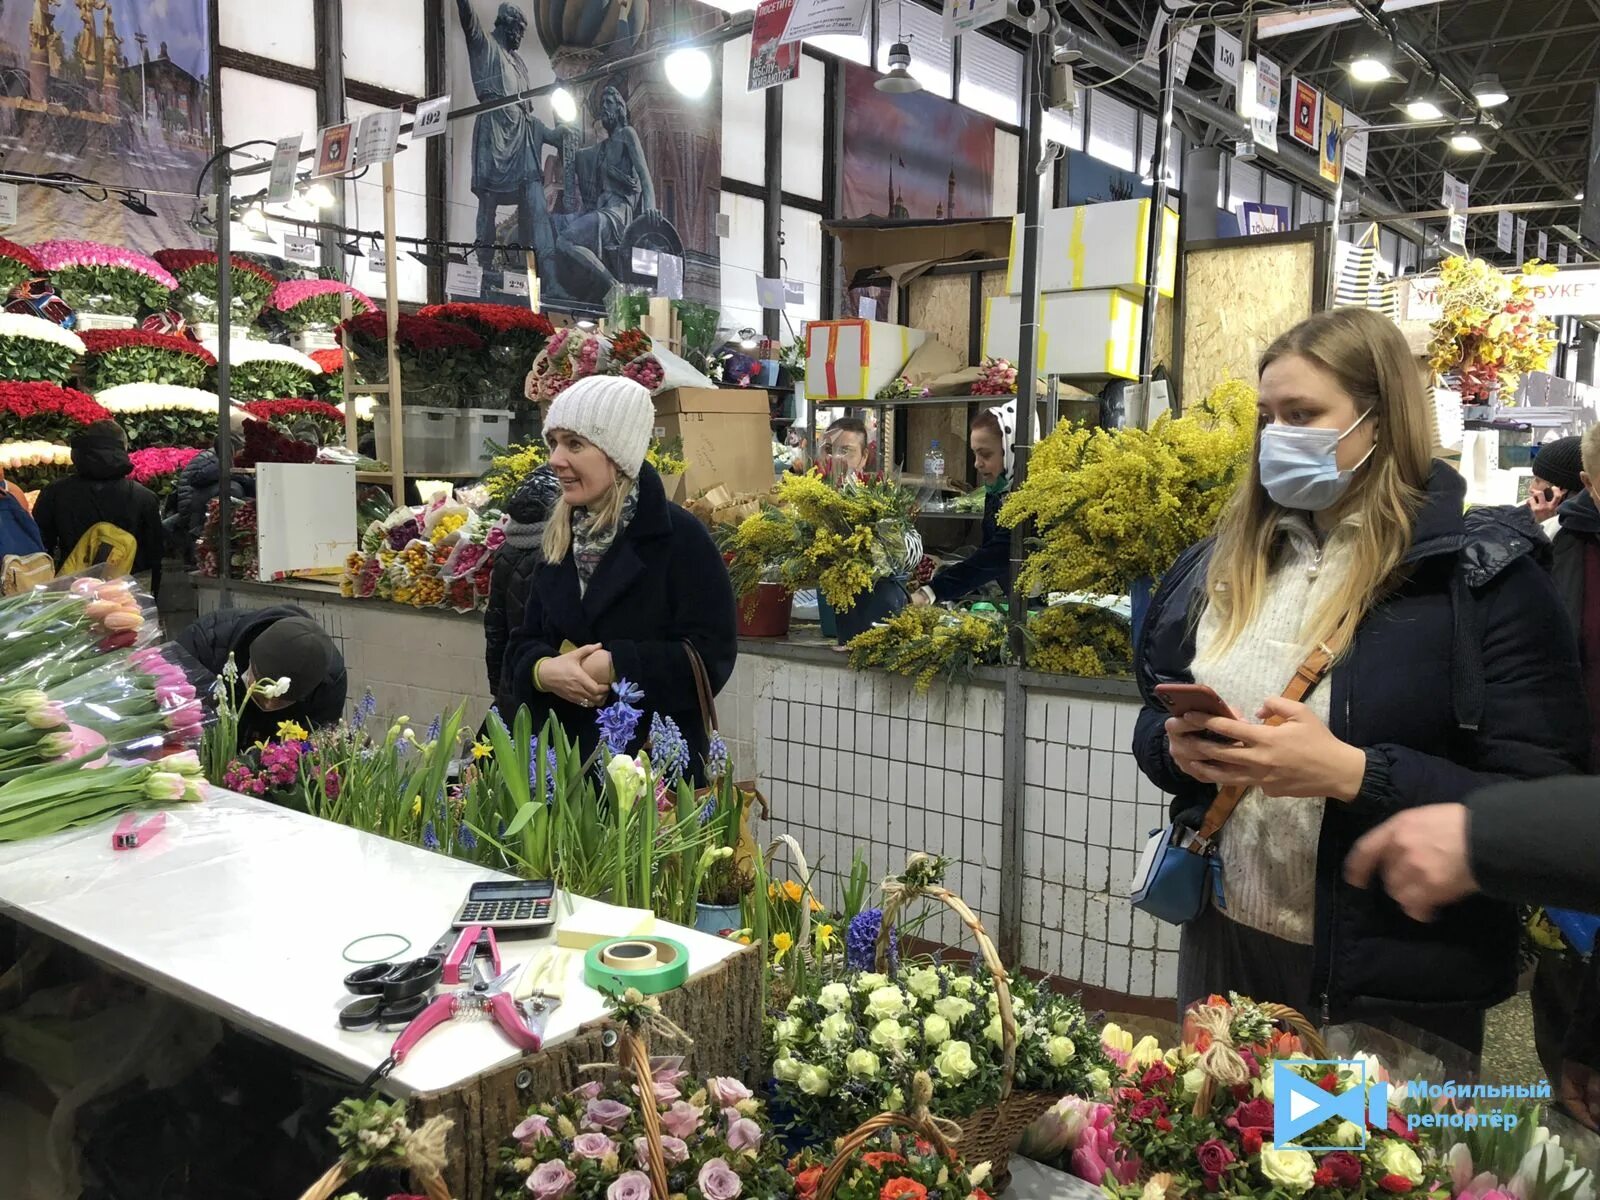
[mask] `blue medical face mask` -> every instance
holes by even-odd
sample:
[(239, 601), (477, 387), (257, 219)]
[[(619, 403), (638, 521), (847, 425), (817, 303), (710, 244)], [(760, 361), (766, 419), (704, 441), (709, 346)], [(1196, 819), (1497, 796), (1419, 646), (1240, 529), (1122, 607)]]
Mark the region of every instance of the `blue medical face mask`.
[(1371, 415), (1370, 409), (1345, 431), (1270, 424), (1262, 430), (1259, 443), (1258, 462), (1262, 484), (1274, 502), (1285, 508), (1311, 512), (1325, 511), (1338, 503), (1348, 489), (1355, 473), (1371, 456), (1372, 450), (1350, 470), (1340, 470), (1337, 464), (1337, 446)]

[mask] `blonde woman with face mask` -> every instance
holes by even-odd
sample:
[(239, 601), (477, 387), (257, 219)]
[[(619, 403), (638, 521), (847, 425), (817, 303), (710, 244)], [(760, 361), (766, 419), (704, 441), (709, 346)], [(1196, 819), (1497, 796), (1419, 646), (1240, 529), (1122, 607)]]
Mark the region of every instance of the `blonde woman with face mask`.
[[(1425, 402), (1404, 338), (1387, 318), (1358, 308), (1314, 315), (1277, 339), (1260, 360), (1260, 423), (1254, 463), (1212, 539), (1188, 551), (1164, 577), (1135, 651), (1144, 704), (1134, 745), (1142, 770), (1173, 799), (1173, 818), (1193, 826), (1221, 788), (1238, 787), (1243, 795), (1220, 834), (1221, 895), (1182, 929), (1178, 983), (1180, 1004), (1229, 989), (1299, 1007), (1316, 1020), (1415, 1025), (1474, 1052), (1481, 1048), (1484, 1010), (1513, 993), (1519, 929), (1514, 908), (1478, 896), (1446, 908), (1429, 923), (1414, 921), (1387, 897), (1346, 884), (1340, 866), (1357, 837), (1398, 810), (1459, 797), (1497, 779), (1542, 777), (1581, 769), (1587, 754), (1582, 711), (1569, 702), (1575, 643), (1550, 580), (1532, 556), (1536, 535), (1525, 513), (1490, 509), (1466, 512), (1462, 477), (1432, 458)], [(1162, 683), (1198, 683), (1214, 689), (1234, 715), (1170, 717), (1154, 692)], [(1300, 703), (1281, 695), (1319, 646), (1332, 654), (1331, 666)]]

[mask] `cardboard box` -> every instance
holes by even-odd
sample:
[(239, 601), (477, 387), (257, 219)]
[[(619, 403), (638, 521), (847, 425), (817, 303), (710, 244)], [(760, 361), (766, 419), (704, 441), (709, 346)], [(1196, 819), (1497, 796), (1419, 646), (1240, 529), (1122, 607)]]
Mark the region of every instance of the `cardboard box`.
[[(1043, 213), (1040, 247), (1040, 291), (1046, 293), (1114, 288), (1141, 294), (1149, 281), (1146, 260), (1152, 199), (1113, 202), (1049, 210)], [(1178, 214), (1169, 208), (1165, 210), (1158, 270), (1158, 294), (1170, 298), (1174, 292), (1178, 247)], [(1007, 276), (1007, 294), (1021, 295), (1023, 217), (1014, 218)]]
[(655, 396), (657, 439), (681, 440), (686, 468), (682, 478), (682, 491), (692, 497), (720, 484), (732, 492), (768, 492), (773, 484), (772, 434), (766, 390), (677, 388)]
[[(824, 222), (823, 230), (838, 239), (841, 249), (843, 278), (853, 280), (859, 271), (875, 267), (900, 283), (933, 263), (973, 257), (999, 259), (1008, 253), (1011, 220), (1002, 217), (947, 221), (906, 222), (886, 226), (881, 220), (843, 221)], [(882, 311), (879, 316), (893, 315)]]
[[(1038, 374), (1136, 379), (1139, 375), (1140, 342), (1144, 304), (1128, 293), (1113, 288), (1093, 291), (1059, 292), (1041, 295), (1036, 367)], [(983, 346), (985, 355), (1017, 362), (1020, 342), (1021, 297), (999, 296), (986, 300)]]
[(912, 355), (930, 336), (925, 332), (908, 327), (858, 319), (810, 322), (807, 326), (807, 395), (816, 400), (871, 400), (885, 386), (897, 378)]

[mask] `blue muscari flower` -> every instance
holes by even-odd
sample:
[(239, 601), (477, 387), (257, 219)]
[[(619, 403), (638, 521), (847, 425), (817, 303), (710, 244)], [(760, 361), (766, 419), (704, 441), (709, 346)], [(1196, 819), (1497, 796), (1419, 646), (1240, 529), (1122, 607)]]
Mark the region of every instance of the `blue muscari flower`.
[(503, 818), (498, 819), (497, 834), (497, 838), (504, 839), (508, 826), (508, 822)]
[(442, 714), (435, 716), (428, 726), (424, 740), (429, 743), (435, 742), (438, 738), (440, 734), (442, 726)]
[(626, 704), (637, 705), (644, 699), (644, 693), (639, 687), (624, 677), (613, 685), (613, 690), (618, 700)]
[[(558, 761), (554, 746), (548, 746), (544, 750), (546, 775), (545, 782), (545, 802), (552, 805), (555, 797), (556, 777)], [(529, 774), (530, 788), (538, 786), (538, 765), (537, 756), (539, 752), (540, 740), (536, 738), (530, 743), (533, 753), (530, 757)]]
[(703, 826), (709, 822), (715, 814), (717, 803), (716, 798), (713, 796), (704, 806), (698, 815), (698, 824)]
[(364, 692), (363, 697), (356, 707), (349, 724), (352, 729), (358, 731), (364, 728), (365, 724), (376, 713), (376, 699), (369, 687)]
[(669, 787), (675, 787), (682, 777), (689, 764), (690, 750), (677, 724), (670, 718), (657, 713), (652, 716), (649, 742), (655, 766), (662, 772)]
[(708, 780), (716, 781), (726, 775), (729, 765), (729, 755), (726, 743), (719, 733), (714, 732), (711, 736), (705, 763)]
[[(861, 911), (850, 923), (845, 938), (846, 966), (850, 971), (876, 971), (876, 945), (883, 914), (880, 907)], [(891, 930), (889, 945), (889, 968), (892, 973), (898, 969), (898, 944), (897, 931)]]
[(467, 824), (463, 821), (458, 828), (457, 837), (458, 844), (463, 850), (471, 851), (477, 848), (478, 840)]
[(440, 847), (432, 819), (424, 824), (422, 836), (422, 844), (425, 849), (436, 850)]
[(444, 785), (441, 785), (435, 799), (435, 809), (441, 821), (446, 821), (448, 816), (448, 810)]
[(620, 697), (615, 704), (599, 711), (597, 718), (601, 739), (613, 755), (626, 753), (627, 749), (634, 739), (636, 731), (642, 712), (621, 696), (625, 682), (616, 686)]

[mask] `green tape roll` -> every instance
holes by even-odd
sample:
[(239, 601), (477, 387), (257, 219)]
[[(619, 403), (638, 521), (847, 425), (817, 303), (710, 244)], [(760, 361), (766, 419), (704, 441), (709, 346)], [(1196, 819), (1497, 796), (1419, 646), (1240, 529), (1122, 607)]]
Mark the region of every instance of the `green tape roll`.
[[(584, 957), (584, 981), (589, 987), (616, 990), (634, 988), (646, 995), (656, 995), (676, 988), (687, 982), (689, 966), (689, 951), (683, 944), (670, 939), (655, 937), (630, 937), (609, 939), (589, 948)], [(602, 962), (602, 955), (608, 948), (626, 942), (645, 942), (656, 948), (658, 961), (654, 966), (637, 970), (619, 969)]]

